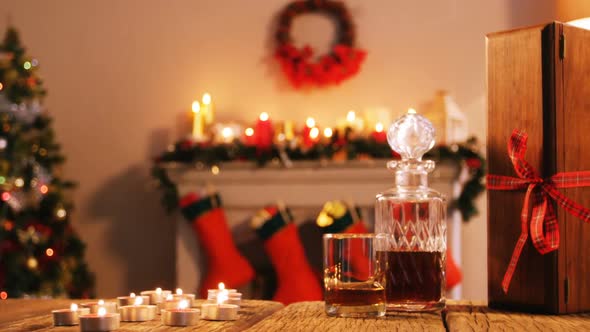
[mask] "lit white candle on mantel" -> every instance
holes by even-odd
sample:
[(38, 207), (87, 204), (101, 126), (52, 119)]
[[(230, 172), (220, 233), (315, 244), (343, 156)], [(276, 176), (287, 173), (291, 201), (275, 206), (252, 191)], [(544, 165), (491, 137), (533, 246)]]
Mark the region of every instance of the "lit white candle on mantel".
[(150, 304), (156, 304), (164, 301), (164, 300), (167, 296), (171, 294), (171, 290), (163, 290), (159, 287), (154, 290), (146, 291), (142, 291), (140, 294), (143, 296), (149, 296), (150, 298)]
[(103, 308), (105, 309), (107, 313), (117, 313), (117, 302), (105, 301), (101, 299), (96, 302), (89, 302), (80, 304), (80, 306), (85, 308), (89, 308), (90, 312), (90, 314), (94, 314), (98, 312), (99, 308)]
[(135, 298), (133, 305), (129, 305), (123, 306), (119, 308), (119, 313), (121, 316), (121, 321), (132, 322), (137, 322), (153, 320), (157, 313), (157, 306), (153, 305), (149, 305), (143, 304), (143, 297), (140, 296)]
[(71, 326), (79, 324), (79, 316), (81, 315), (90, 314), (90, 308), (79, 308), (77, 304), (72, 303), (69, 309), (65, 309), (53, 310), (52, 313), (53, 318), (54, 326)]
[(118, 329), (120, 325), (120, 315), (117, 313), (108, 313), (104, 307), (100, 307), (97, 312), (85, 315), (79, 315), (80, 327), (80, 332), (101, 332), (112, 331)]
[(193, 122), (192, 133), (193, 141), (200, 142), (204, 140), (204, 130), (203, 115), (201, 111), (201, 107), (199, 101), (194, 101), (192, 104)]
[(184, 299), (178, 302), (178, 307), (174, 309), (163, 309), (161, 312), (161, 319), (163, 324), (169, 326), (189, 326), (194, 325), (198, 322), (200, 310), (192, 308), (189, 308), (188, 300)]
[(142, 299), (143, 304), (148, 305), (150, 304), (150, 297), (146, 295), (142, 295), (138, 296), (134, 293), (132, 291), (129, 296), (125, 296), (117, 297), (117, 302), (119, 307), (123, 306), (132, 305), (136, 302), (136, 298), (141, 297)]
[(213, 105), (211, 95), (208, 93), (204, 93), (202, 97), (202, 114), (204, 122), (204, 125), (207, 126), (212, 124), (214, 120)]
[(201, 318), (206, 320), (221, 321), (226, 321), (235, 320), (238, 318), (238, 314), (239, 306), (234, 304), (227, 304), (228, 296), (229, 293), (228, 290), (224, 289), (224, 283), (219, 283), (219, 289), (216, 295), (216, 303), (203, 303), (201, 306)]

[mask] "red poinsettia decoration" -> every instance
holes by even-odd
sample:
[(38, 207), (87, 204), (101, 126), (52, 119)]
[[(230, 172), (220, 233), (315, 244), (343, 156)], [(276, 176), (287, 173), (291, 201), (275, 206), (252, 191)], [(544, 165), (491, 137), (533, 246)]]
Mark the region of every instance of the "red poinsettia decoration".
[[(300, 0), (289, 4), (279, 16), (279, 25), (276, 36), (278, 44), (274, 57), (279, 61), (281, 68), (288, 80), (295, 88), (312, 87), (316, 86), (321, 87), (337, 84), (357, 74), (366, 56), (366, 51), (354, 47), (354, 30), (350, 15), (343, 4), (337, 1), (323, 0)], [(330, 54), (315, 56), (312, 49), (308, 46), (299, 49), (293, 45), (289, 32), (293, 18), (299, 14), (317, 12), (334, 17), (337, 23), (338, 30), (337, 41)]]

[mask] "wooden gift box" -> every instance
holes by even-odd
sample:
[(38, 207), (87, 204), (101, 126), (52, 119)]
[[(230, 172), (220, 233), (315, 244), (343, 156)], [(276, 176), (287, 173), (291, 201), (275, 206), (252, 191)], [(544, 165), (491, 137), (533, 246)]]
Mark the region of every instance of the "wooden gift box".
[[(507, 153), (507, 142), (514, 128), (528, 132), (528, 147), (525, 158), (544, 178), (562, 172), (590, 170), (590, 32), (560, 22), (487, 35), (488, 148), (489, 174), (517, 177)], [(520, 232), (520, 215), (525, 195), (524, 191), (498, 191), (488, 190), (488, 294), (490, 307), (548, 313), (570, 313), (590, 310), (590, 226), (566, 212), (560, 207), (555, 207), (561, 237), (559, 250), (543, 255), (539, 254), (531, 243), (530, 234), (515, 271), (508, 293), (504, 294), (501, 283)], [(558, 189), (567, 196), (585, 207), (590, 207), (590, 187), (582, 188)]]

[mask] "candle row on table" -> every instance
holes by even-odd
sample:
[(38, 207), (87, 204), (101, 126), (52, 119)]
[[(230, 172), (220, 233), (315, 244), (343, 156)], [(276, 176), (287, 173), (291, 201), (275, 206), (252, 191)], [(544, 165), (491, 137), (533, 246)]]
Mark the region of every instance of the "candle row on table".
[(208, 298), (206, 303), (201, 304), (200, 309), (193, 308), (195, 298), (195, 294), (183, 294), (182, 289), (177, 289), (175, 294), (159, 288), (155, 290), (141, 292), (140, 297), (131, 292), (130, 296), (118, 297), (116, 302), (110, 302), (102, 300), (80, 304), (80, 308), (74, 302), (70, 308), (52, 311), (55, 326), (80, 325), (80, 331), (111, 331), (119, 328), (121, 322), (139, 322), (153, 320), (160, 313), (163, 325), (174, 326), (185, 326), (194, 325), (199, 319), (212, 320), (236, 320), (241, 301), (241, 293), (226, 289), (221, 282), (218, 289), (208, 290)]

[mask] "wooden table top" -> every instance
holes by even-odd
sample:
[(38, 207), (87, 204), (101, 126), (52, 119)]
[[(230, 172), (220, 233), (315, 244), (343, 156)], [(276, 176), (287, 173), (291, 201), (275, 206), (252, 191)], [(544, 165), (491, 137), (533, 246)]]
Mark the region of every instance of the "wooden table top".
[[(467, 301), (455, 302), (451, 301), (444, 311), (436, 313), (399, 313), (380, 318), (369, 318), (365, 319), (328, 317), (324, 312), (324, 302), (298, 302), (285, 307), (279, 303), (270, 301), (244, 300), (239, 313), (239, 320), (232, 322), (222, 322), (200, 321), (197, 325), (184, 328), (163, 326), (159, 320), (140, 323), (128, 323), (122, 322), (119, 331), (206, 331), (279, 331), (283, 332), (298, 331), (344, 331), (348, 332), (365, 331), (576, 331), (590, 331), (590, 313), (569, 315), (537, 315), (499, 311), (490, 309), (483, 305)], [(53, 327), (50, 310), (68, 307), (72, 300), (9, 300), (0, 301), (0, 331), (16, 332), (25, 331), (35, 331), (68, 332), (79, 331), (79, 327)]]

